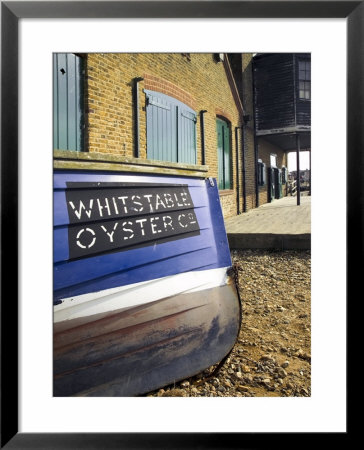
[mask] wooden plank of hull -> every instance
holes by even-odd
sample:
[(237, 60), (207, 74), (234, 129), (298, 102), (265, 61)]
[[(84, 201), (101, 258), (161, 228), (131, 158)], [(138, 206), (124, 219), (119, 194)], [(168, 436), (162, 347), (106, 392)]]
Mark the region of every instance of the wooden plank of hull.
[(92, 321), (85, 323), (76, 319), (54, 324), (54, 396), (136, 396), (191, 376), (220, 361), (230, 350), (236, 341), (240, 324), (240, 304), (234, 283), (230, 279), (227, 285), (192, 293), (178, 295), (124, 310), (113, 311), (110, 315), (92, 316)]

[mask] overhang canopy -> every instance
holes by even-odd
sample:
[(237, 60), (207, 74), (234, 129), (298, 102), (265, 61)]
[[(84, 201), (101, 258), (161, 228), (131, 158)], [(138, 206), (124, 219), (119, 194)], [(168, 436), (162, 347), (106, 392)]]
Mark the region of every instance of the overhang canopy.
[(311, 150), (311, 134), (309, 130), (304, 132), (294, 133), (287, 133), (265, 134), (257, 134), (257, 137), (262, 138), (268, 142), (279, 147), (286, 152), (292, 151), (296, 151), (297, 147), (296, 136), (298, 133), (300, 136), (300, 150), (303, 151)]

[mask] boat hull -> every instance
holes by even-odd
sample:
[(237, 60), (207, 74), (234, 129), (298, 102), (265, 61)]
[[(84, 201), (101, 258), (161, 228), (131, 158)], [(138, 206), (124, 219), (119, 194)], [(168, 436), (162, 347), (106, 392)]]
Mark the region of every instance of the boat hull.
[(54, 396), (134, 396), (143, 394), (194, 375), (221, 361), (233, 346), (238, 335), (241, 317), (240, 304), (234, 281), (228, 274), (231, 261), (216, 181), (190, 178), (60, 170), (54, 173), (54, 334), (53, 345), (54, 367)]
[(110, 314), (94, 315), (91, 321), (84, 323), (80, 318), (54, 325), (54, 396), (133, 396), (142, 394), (191, 376), (220, 361), (229, 352), (237, 337), (240, 323), (240, 306), (234, 283), (230, 279), (228, 284), (206, 290), (164, 298), (151, 303), (114, 311)]

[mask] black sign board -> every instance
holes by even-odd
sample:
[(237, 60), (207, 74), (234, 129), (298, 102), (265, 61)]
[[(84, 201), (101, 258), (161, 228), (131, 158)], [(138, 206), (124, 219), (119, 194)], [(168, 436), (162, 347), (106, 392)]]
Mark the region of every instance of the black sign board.
[(97, 254), (124, 250), (136, 247), (145, 246), (188, 237), (199, 234), (200, 229), (192, 199), (187, 185), (178, 185), (135, 183), (85, 183), (67, 182), (66, 199), (69, 218), (69, 225), (68, 230), (70, 259), (86, 257)]

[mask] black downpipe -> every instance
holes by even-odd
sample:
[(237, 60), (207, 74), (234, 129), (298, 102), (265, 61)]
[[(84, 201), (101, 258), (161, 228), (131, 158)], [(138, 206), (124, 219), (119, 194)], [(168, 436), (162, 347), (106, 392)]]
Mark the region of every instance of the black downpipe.
[(208, 112), (206, 111), (208, 110), (201, 110), (200, 113), (201, 134), (201, 159), (202, 165), (206, 165), (205, 148), (205, 138), (204, 119), (204, 113)]
[(259, 207), (259, 196), (258, 177), (258, 146), (256, 133), (254, 131), (254, 146), (255, 166), (255, 185), (256, 203), (256, 207)]
[(141, 77), (137, 77), (133, 79), (133, 95), (134, 117), (134, 156), (137, 158), (141, 157), (140, 156), (139, 137), (139, 94), (138, 83), (144, 79)]
[(242, 128), (241, 126), (242, 132), (241, 138), (242, 140), (242, 162), (243, 190), (243, 212), (247, 211), (246, 190), (246, 171), (245, 152), (245, 148), (246, 126), (246, 122), (244, 121)]
[(241, 215), (240, 208), (240, 186), (239, 167), (239, 154), (238, 135), (238, 131), (239, 127), (235, 127), (235, 136), (236, 156), (236, 185), (237, 205), (237, 215)]

